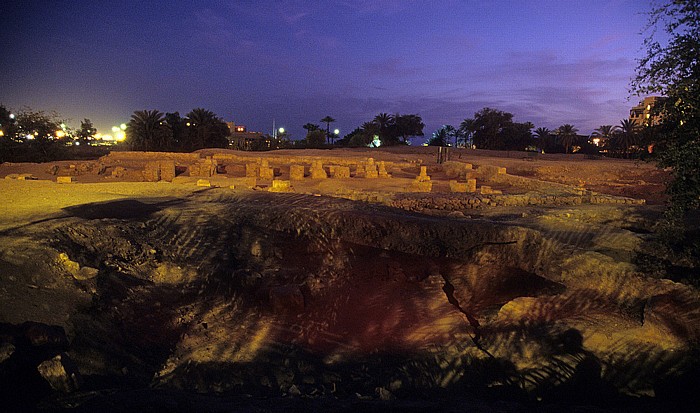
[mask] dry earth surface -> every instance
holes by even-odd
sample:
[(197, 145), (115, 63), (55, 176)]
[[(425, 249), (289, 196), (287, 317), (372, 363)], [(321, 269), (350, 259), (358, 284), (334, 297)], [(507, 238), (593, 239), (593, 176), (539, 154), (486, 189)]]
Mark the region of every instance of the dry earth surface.
[[(649, 164), (625, 160), (453, 150), (449, 163), (437, 163), (435, 148), (391, 148), (379, 150), (318, 150), (253, 153), (207, 150), (194, 154), (113, 154), (95, 161), (0, 165), (0, 295), (0, 395), (7, 410), (76, 411), (494, 411), (638, 411), (691, 410), (698, 401), (698, 341), (700, 337), (700, 297), (696, 288), (668, 280), (639, 263), (654, 260), (653, 226), (661, 211), (666, 173)], [(381, 161), (391, 178), (361, 177)], [(416, 181), (423, 165), (430, 178), (430, 193)], [(328, 178), (311, 178), (314, 163), (321, 161)], [(290, 165), (304, 165), (305, 178), (293, 181)], [(476, 178), (476, 192), (454, 191), (455, 183), (466, 185)], [(348, 165), (352, 177), (336, 178), (337, 169)]]

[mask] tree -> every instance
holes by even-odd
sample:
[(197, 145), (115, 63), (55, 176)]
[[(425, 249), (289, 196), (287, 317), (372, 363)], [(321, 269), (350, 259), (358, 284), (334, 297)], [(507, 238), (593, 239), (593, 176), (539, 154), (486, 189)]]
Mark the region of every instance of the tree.
[(389, 144), (393, 139), (394, 141), (398, 136), (390, 136), (395, 134), (390, 132), (395, 131), (395, 119), (393, 115), (386, 113), (379, 113), (374, 117), (373, 121), (378, 127), (378, 134), (380, 138), (384, 144)]
[(403, 144), (407, 144), (410, 137), (417, 136), (424, 136), (423, 130), (425, 126), (420, 116), (416, 114), (401, 115), (397, 113), (393, 118), (394, 122), (393, 127), (396, 130), (391, 134), (393, 139), (401, 138)]
[(475, 123), (474, 119), (465, 119), (460, 123), (459, 132), (462, 138), (465, 146), (471, 147), (473, 143), (473, 135), (475, 131)]
[(548, 128), (544, 127), (540, 127), (535, 130), (535, 134), (538, 138), (543, 140), (547, 138), (551, 135), (551, 131)]
[(592, 136), (599, 139), (597, 146), (607, 146), (610, 141), (614, 138), (615, 134), (619, 128), (618, 126), (608, 125), (600, 125), (597, 129), (593, 131)]
[(228, 146), (228, 136), (230, 132), (225, 122), (215, 115), (212, 111), (201, 108), (197, 108), (186, 114), (186, 142), (185, 149), (191, 151), (204, 148), (216, 148), (214, 147), (224, 148)]
[(126, 141), (132, 150), (141, 151), (164, 151), (170, 149), (172, 136), (170, 128), (164, 120), (163, 114), (157, 110), (144, 110), (140, 111), (135, 111), (127, 125), (126, 134)]
[(330, 143), (331, 136), (330, 131), (330, 123), (332, 123), (336, 121), (336, 119), (335, 119), (330, 116), (326, 116), (319, 121), (327, 124), (326, 135), (327, 142)]
[(569, 148), (576, 142), (578, 129), (576, 129), (573, 125), (569, 124), (564, 124), (557, 129), (556, 133), (559, 143), (564, 147), (565, 151), (568, 155)]
[(428, 142), (428, 146), (446, 146), (450, 138), (450, 131), (455, 129), (451, 125), (444, 125), (433, 133), (431, 138)]
[(167, 125), (170, 127), (172, 140), (172, 145), (174, 149), (183, 150), (187, 143), (187, 139), (186, 135), (187, 131), (186, 126), (186, 121), (180, 115), (177, 111), (173, 113), (166, 113), (164, 118)]
[(311, 130), (307, 132), (306, 139), (306, 143), (308, 147), (322, 147), (326, 140), (325, 132), (319, 129), (314, 129), (316, 130)]
[(93, 125), (90, 119), (85, 118), (81, 123), (80, 129), (78, 131), (76, 135), (79, 139), (80, 145), (87, 143), (88, 140), (94, 136), (97, 130)]
[(3, 105), (0, 105), (0, 138), (14, 139), (16, 135), (17, 124), (15, 115)]
[(475, 114), (473, 119), (465, 119), (460, 128), (465, 131), (465, 135), (471, 135), (472, 143), (477, 147), (483, 149), (508, 150), (523, 150), (530, 143), (532, 124), (528, 122), (524, 123), (519, 123), (513, 122), (513, 114), (486, 107)]
[(57, 131), (62, 131), (61, 125), (65, 122), (56, 112), (35, 111), (27, 107), (21, 109), (17, 114), (13, 114), (3, 107), (0, 113), (0, 122), (3, 132), (1, 153), (0, 158), (4, 160), (20, 159), (24, 161), (42, 162), (56, 159), (61, 156), (62, 147), (56, 139)]
[(629, 157), (629, 151), (630, 147), (636, 144), (638, 140), (638, 126), (634, 120), (624, 119), (614, 132), (614, 138), (615, 146), (623, 151), (626, 158)]
[(316, 124), (310, 123), (308, 123), (302, 126), (308, 132), (321, 129), (320, 128), (320, 126)]
[(631, 88), (639, 94), (660, 94), (667, 97), (659, 107), (661, 119), (656, 135), (657, 142), (654, 149), (657, 154), (659, 167), (670, 168), (673, 178), (667, 188), (671, 198), (671, 205), (667, 212), (667, 218), (672, 225), (678, 226), (689, 211), (696, 211), (700, 206), (700, 66), (697, 61), (700, 54), (700, 2), (696, 0), (670, 0), (665, 4), (653, 8), (649, 14), (648, 35), (644, 42), (646, 54), (639, 62)]

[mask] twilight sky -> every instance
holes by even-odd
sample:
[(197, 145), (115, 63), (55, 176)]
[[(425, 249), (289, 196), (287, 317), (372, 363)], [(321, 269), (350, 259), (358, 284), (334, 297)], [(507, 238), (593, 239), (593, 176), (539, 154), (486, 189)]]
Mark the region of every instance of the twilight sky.
[(224, 119), (248, 126), (249, 130), (271, 132), (273, 119), (296, 139), (304, 137), (303, 124), (331, 115), (342, 136), (380, 112), (416, 113), (424, 117), (426, 137), (442, 124), (458, 124), (485, 106), (511, 112), (519, 122), (529, 121), (552, 129), (569, 122), (586, 135), (601, 124), (618, 124), (638, 99), (627, 92), (641, 49), (649, 0), (304, 0), (274, 1), (260, 0), (220, 1), (32, 0), (4, 2), (0, 15), (0, 103), (16, 111), (25, 105), (37, 110), (57, 110), (76, 128), (84, 117), (91, 119), (101, 132), (108, 132), (112, 125), (127, 121), (134, 110), (153, 109), (184, 114), (199, 106), (211, 110)]

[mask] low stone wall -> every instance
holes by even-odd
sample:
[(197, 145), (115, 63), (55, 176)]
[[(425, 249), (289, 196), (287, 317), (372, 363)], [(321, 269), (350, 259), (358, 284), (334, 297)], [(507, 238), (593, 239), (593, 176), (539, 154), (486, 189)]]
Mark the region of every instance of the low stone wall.
[(451, 195), (427, 197), (398, 197), (388, 202), (389, 206), (418, 212), (431, 209), (455, 211), (480, 208), (489, 206), (496, 207), (530, 206), (537, 205), (560, 206), (569, 206), (585, 204), (613, 204), (636, 205), (644, 204), (644, 200), (596, 194), (587, 194), (582, 196), (574, 195), (557, 195), (523, 194), (512, 195), (504, 194), (470, 194), (462, 195), (455, 194)]
[(581, 194), (584, 188), (553, 182), (537, 180), (538, 179), (507, 174), (496, 174), (490, 179), (493, 182), (509, 184), (528, 191), (536, 191), (574, 193)]
[(195, 153), (184, 153), (162, 152), (142, 152), (131, 151), (127, 152), (113, 152), (100, 158), (99, 157), (99, 162), (109, 165), (118, 164), (124, 162), (142, 162), (164, 160), (171, 160), (181, 164), (188, 164), (196, 162), (201, 158), (199, 154)]

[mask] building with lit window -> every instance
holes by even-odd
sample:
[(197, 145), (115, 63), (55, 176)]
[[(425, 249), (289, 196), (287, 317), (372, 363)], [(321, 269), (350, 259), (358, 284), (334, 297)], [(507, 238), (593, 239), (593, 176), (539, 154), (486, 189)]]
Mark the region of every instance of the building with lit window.
[(666, 98), (655, 96), (645, 98), (636, 106), (631, 109), (629, 119), (630, 121), (634, 121), (637, 125), (644, 126), (652, 126), (658, 124), (661, 118), (659, 114), (653, 108), (664, 100)]
[(237, 125), (233, 122), (227, 122), (227, 126), (229, 127), (229, 147), (233, 149), (244, 150), (263, 150), (271, 148), (271, 140), (269, 136), (259, 132), (248, 132), (245, 125)]

